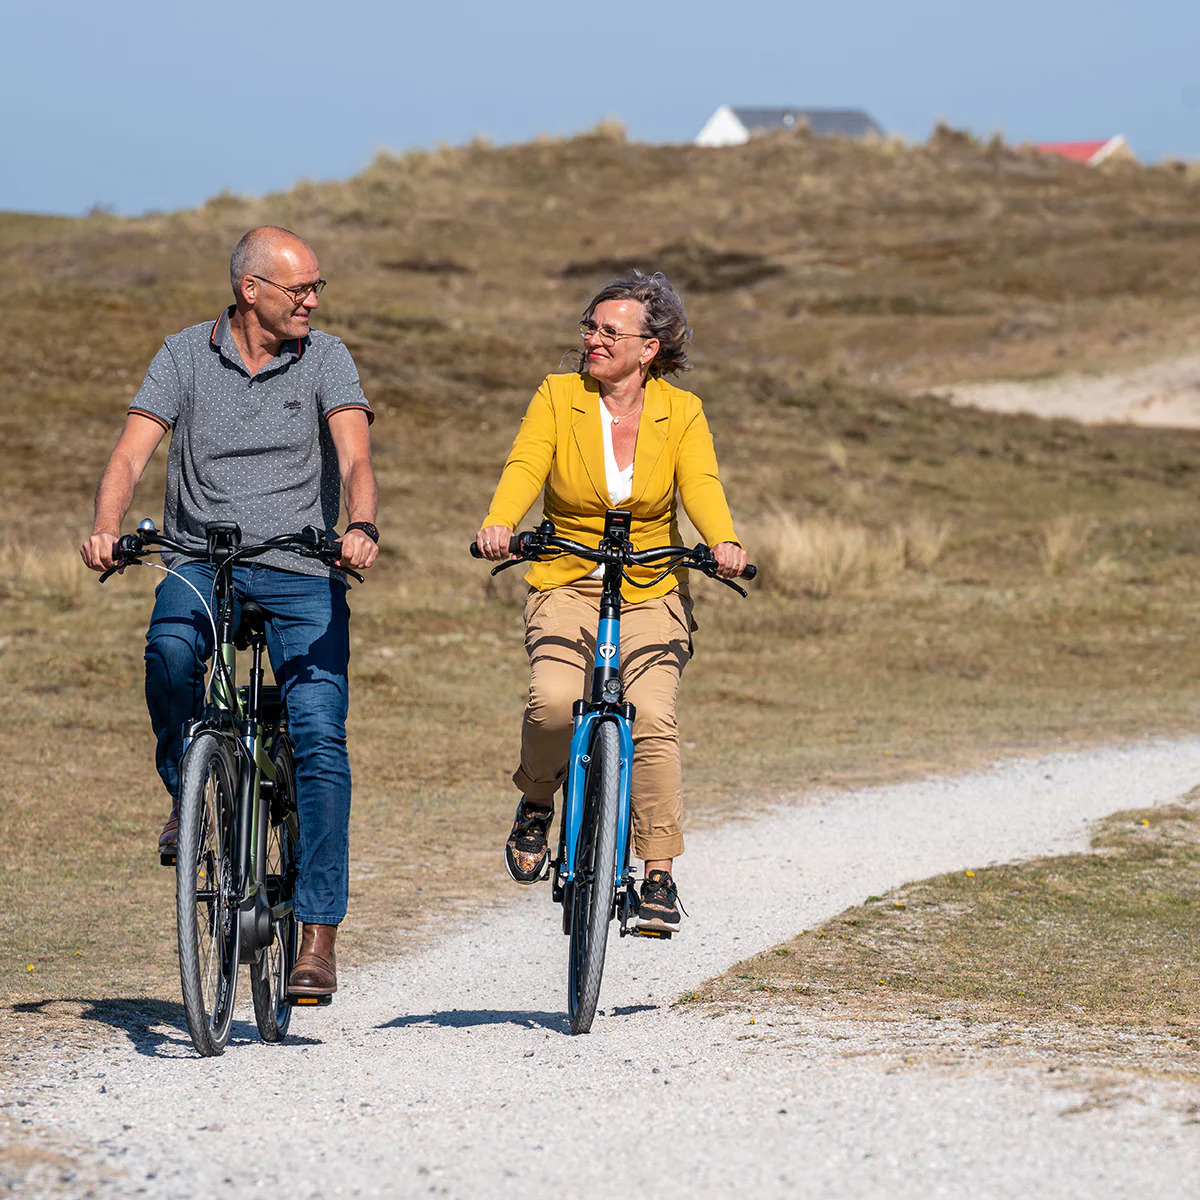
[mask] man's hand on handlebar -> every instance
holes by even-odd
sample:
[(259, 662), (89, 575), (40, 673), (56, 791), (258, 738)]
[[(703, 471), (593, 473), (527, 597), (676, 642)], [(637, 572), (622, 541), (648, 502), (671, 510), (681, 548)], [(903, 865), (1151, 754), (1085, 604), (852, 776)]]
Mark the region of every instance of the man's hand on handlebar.
[(739, 577), (747, 566), (748, 558), (746, 551), (738, 544), (730, 542), (723, 542), (712, 547), (712, 554), (718, 565), (716, 574), (718, 578), (729, 580)]
[(89, 569), (98, 572), (112, 568), (115, 564), (114, 551), (119, 535), (108, 531), (99, 531), (92, 534), (80, 547), (81, 558)]
[(513, 536), (513, 531), (508, 527), (501, 525), (484, 527), (477, 533), (476, 544), (483, 558), (492, 561), (503, 561), (512, 557), (509, 549)]
[(378, 554), (378, 546), (364, 531), (355, 529), (347, 531), (340, 539), (341, 555), (335, 562), (336, 567), (353, 568), (363, 570), (371, 567)]

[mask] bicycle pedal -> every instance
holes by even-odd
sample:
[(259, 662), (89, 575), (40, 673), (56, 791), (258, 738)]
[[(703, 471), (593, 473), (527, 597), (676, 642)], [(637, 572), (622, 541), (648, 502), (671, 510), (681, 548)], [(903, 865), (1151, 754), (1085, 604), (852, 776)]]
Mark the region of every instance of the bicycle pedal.
[(326, 995), (324, 996), (288, 996), (288, 1003), (293, 1007), (316, 1007), (327, 1006), (331, 1004), (333, 1000), (333, 995)]
[(670, 940), (673, 935), (671, 931), (635, 927), (629, 931), (632, 935), (659, 939)]
[(177, 856), (174, 852), (169, 854), (165, 853), (160, 855), (160, 864), (165, 867), (173, 867), (177, 865)]

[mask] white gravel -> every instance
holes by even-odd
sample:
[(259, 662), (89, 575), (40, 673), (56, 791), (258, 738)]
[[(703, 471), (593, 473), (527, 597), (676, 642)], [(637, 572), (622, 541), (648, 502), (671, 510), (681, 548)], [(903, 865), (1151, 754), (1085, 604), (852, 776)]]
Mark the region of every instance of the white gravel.
[(1200, 1170), (1200, 1127), (1192, 1118), (1200, 1088), (1185, 1078), (1129, 1073), (1103, 1089), (1084, 1073), (1050, 1074), (1034, 1061), (959, 1052), (952, 1039), (910, 1063), (898, 1055), (885, 1022), (868, 1034), (848, 1032), (826, 1015), (802, 1012), (773, 1027), (669, 1007), (681, 993), (743, 958), (893, 886), (938, 872), (1084, 847), (1087, 822), (1122, 808), (1171, 802), (1200, 781), (1200, 739), (1006, 762), (984, 772), (902, 786), (781, 801), (749, 818), (694, 835), (678, 872), (692, 919), (672, 943), (612, 938), (599, 1015), (591, 1035), (573, 1038), (564, 1029), (566, 943), (545, 887), (533, 888), (464, 928), (461, 914), (434, 945), (384, 966), (345, 975), (334, 1006), (295, 1015), (292, 1040), (280, 1048), (258, 1044), (248, 1010), (222, 1059), (197, 1060), (183, 1031), (167, 1025), (130, 1031), (102, 1050), (18, 1073), (5, 1088), (10, 1130), (70, 1159), (8, 1182), (15, 1194), (194, 1196), (275, 1195), (524, 1197), (534, 1189), (569, 1198), (655, 1189), (666, 1195), (789, 1197), (1139, 1197), (1189, 1193)]

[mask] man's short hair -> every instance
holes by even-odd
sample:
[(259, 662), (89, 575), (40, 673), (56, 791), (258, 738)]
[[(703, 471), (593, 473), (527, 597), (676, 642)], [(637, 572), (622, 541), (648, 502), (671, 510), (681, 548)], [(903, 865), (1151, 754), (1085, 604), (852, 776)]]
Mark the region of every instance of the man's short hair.
[(240, 282), (247, 275), (263, 275), (271, 269), (273, 252), (281, 236), (287, 237), (307, 245), (297, 234), (283, 227), (266, 225), (254, 228), (245, 233), (234, 248), (230, 261), (230, 279), (235, 298), (240, 294)]

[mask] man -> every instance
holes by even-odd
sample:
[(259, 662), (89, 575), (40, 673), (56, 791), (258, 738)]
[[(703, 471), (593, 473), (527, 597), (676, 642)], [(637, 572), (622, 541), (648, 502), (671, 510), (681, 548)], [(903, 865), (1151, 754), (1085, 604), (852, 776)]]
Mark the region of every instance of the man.
[[(141, 475), (165, 432), (170, 431), (164, 534), (202, 551), (209, 520), (237, 521), (246, 545), (311, 525), (333, 532), (343, 489), (348, 517), (340, 565), (363, 570), (377, 558), (377, 489), (371, 462), (368, 426), (372, 416), (350, 354), (340, 339), (309, 328), (323, 285), (315, 252), (298, 236), (280, 227), (253, 228), (240, 239), (229, 262), (234, 303), (217, 318), (168, 337), (149, 368), (96, 490), (94, 531), (80, 549), (85, 563), (98, 572), (112, 565), (115, 541)], [(268, 651), (285, 700), (296, 759), (301, 851), (295, 901), (296, 916), (304, 925), (298, 959), (288, 983), (292, 994), (320, 996), (336, 992), (335, 939), (348, 899), (348, 832), (351, 784), (345, 733), (349, 636), (345, 581), (320, 562), (273, 551), (234, 569), (239, 597), (257, 601), (268, 615)], [(170, 855), (176, 848), (182, 726), (203, 704), (204, 662), (212, 652), (212, 632), (193, 591), (170, 574), (158, 588), (146, 648), (146, 698), (157, 743), (156, 767), (174, 802), (158, 848)], [(208, 596), (213, 567), (180, 558), (170, 565)]]

